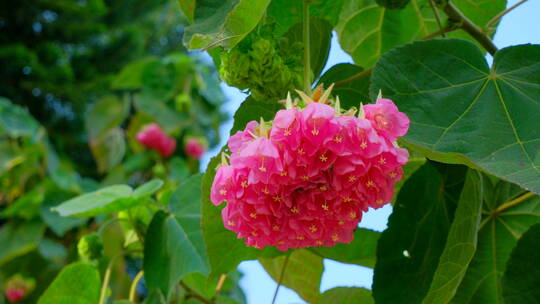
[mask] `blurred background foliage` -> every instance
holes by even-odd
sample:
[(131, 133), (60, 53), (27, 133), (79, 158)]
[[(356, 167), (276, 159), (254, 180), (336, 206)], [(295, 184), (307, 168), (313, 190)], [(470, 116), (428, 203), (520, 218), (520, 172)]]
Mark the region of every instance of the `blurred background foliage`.
[[(168, 180), (164, 189), (173, 189), (199, 170), (198, 160), (187, 156), (183, 148), (187, 137), (205, 138), (211, 148), (219, 142), (218, 126), (227, 117), (219, 110), (223, 99), (215, 69), (195, 53), (188, 53), (182, 46), (183, 18), (176, 2), (167, 0), (25, 0), (21, 1), (2, 1), (0, 7), (0, 162), (0, 290), (15, 276), (34, 279), (36, 288), (20, 303), (34, 303), (64, 265), (79, 260), (76, 242), (83, 236), (97, 230), (111, 218), (106, 216), (92, 218), (62, 218), (50, 208), (79, 194), (95, 190), (103, 186), (120, 183), (136, 186), (154, 178)], [(104, 272), (107, 259), (118, 253), (126, 241), (140, 247), (141, 240), (133, 236), (136, 224), (148, 225), (153, 211), (140, 208), (129, 214), (136, 220), (128, 222), (106, 224), (106, 233), (99, 233), (106, 249), (98, 267)], [(165, 160), (157, 152), (146, 149), (134, 138), (143, 126), (156, 121), (167, 134), (177, 139), (177, 148), (173, 155)], [(141, 259), (131, 258), (115, 267), (113, 284), (115, 292), (126, 294), (132, 278), (142, 266)], [(202, 280), (193, 277), (192, 285)], [(0, 294), (0, 304), (5, 302), (4, 296)]]

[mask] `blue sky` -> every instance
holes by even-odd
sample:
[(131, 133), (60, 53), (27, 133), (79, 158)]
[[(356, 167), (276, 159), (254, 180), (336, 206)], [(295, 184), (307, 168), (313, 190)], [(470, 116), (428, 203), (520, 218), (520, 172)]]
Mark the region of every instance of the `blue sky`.
[[(513, 45), (528, 43), (540, 44), (540, 0), (530, 0), (508, 14), (503, 18), (495, 36), (494, 41), (498, 48), (502, 48)], [(373, 273), (371, 269), (355, 265), (345, 264), (329, 260), (325, 260), (324, 264), (325, 268), (321, 284), (321, 292), (339, 286), (354, 286), (371, 288)], [(240, 269), (245, 275), (240, 284), (245, 292), (248, 300), (248, 304), (270, 303), (275, 289), (276, 284), (266, 273), (257, 261), (247, 261), (240, 264)], [(386, 228), (386, 224), (391, 211), (390, 205), (375, 211), (371, 211), (364, 215), (360, 226), (378, 231), (382, 231)], [(247, 96), (235, 88), (222, 84), (227, 100), (223, 108), (233, 114)], [(335, 36), (332, 41), (330, 54), (326, 69), (338, 63), (352, 62), (351, 57), (342, 51)], [(306, 303), (295, 292), (282, 286), (279, 291), (276, 304)], [(222, 126), (220, 131), (223, 137), (222, 144), (226, 142), (233, 121), (229, 121)], [(208, 152), (202, 162), (205, 168), (208, 159), (217, 153), (219, 148)], [(508, 6), (515, 4), (519, 0), (508, 0)]]

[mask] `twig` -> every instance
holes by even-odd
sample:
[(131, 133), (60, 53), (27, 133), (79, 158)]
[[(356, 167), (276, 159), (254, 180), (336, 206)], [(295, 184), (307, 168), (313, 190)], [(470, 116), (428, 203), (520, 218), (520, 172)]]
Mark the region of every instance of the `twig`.
[(446, 33), (442, 31), (443, 29), (441, 19), (438, 11), (434, 3), (434, 0), (429, 0), (429, 2), (435, 17), (437, 23), (443, 37), (446, 38), (445, 34)]
[(450, 20), (461, 24), (461, 28), (474, 38), (477, 41), (492, 55), (496, 53), (498, 49), (497, 48), (489, 37), (475, 24), (472, 21), (462, 14), (463, 13), (448, 0), (448, 2), (442, 4), (442, 9), (449, 18)]
[(505, 15), (514, 9), (522, 4), (528, 0), (522, 0), (512, 6), (502, 11), (494, 17), (486, 24), (485, 28), (488, 29), (495, 23)]
[(528, 192), (514, 199), (504, 203), (499, 206), (493, 213), (493, 214), (497, 214), (520, 203), (536, 195), (537, 194), (530, 192)]
[(220, 292), (222, 288), (224, 283), (227, 276), (226, 274), (223, 274), (221, 275), (215, 290), (216, 294)]
[(290, 253), (286, 255), (281, 271), (277, 286), (276, 287), (273, 297), (272, 302), (272, 304), (276, 304), (275, 303), (279, 289), (282, 284), (285, 273), (286, 268), (290, 257), (291, 253)]
[(109, 262), (104, 278), (102, 285), (101, 293), (100, 295), (99, 304), (105, 304), (106, 302), (106, 297), (108, 286), (114, 265), (119, 258), (132, 253), (140, 252), (140, 250), (130, 250), (125, 252), (121, 252), (112, 257), (110, 261)]

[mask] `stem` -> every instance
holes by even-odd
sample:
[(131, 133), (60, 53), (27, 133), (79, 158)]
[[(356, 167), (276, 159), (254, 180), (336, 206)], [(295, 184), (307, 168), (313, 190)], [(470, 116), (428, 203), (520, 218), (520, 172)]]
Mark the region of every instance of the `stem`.
[(490, 27), (505, 15), (514, 9), (522, 4), (528, 0), (522, 0), (520, 1), (514, 5), (502, 11), (494, 17), (486, 24), (485, 28), (489, 29)]
[(285, 274), (285, 272), (291, 253), (290, 253), (286, 255), (283, 266), (282, 267), (278, 283), (275, 290), (272, 301), (272, 304), (276, 304), (275, 303), (279, 289), (282, 284), (283, 279)]
[(130, 250), (132, 251), (121, 252), (112, 257), (108, 265), (104, 278), (102, 285), (101, 293), (100, 297), (99, 304), (105, 304), (106, 300), (106, 296), (107, 290), (109, 284), (110, 278), (112, 271), (112, 269), (118, 258), (122, 257), (127, 254), (136, 252), (140, 252), (140, 250)]
[(226, 274), (223, 274), (221, 275), (215, 290), (216, 294), (220, 292), (222, 288), (224, 283), (227, 276)]
[(422, 38), (420, 39), (423, 40), (428, 40), (436, 37), (440, 35), (443, 35), (443, 37), (445, 33), (451, 32), (461, 27), (460, 26), (460, 25), (455, 23), (454, 24), (447, 26)]
[(520, 203), (536, 195), (537, 194), (530, 192), (528, 192), (514, 199), (504, 203), (497, 208), (496, 209), (493, 214), (497, 214)]
[(136, 289), (138, 284), (140, 280), (143, 276), (144, 275), (144, 271), (142, 270), (138, 272), (138, 273), (135, 277), (131, 285), (130, 290), (129, 297), (129, 301), (135, 303), (136, 299)]
[(303, 32), (304, 54), (304, 90), (309, 96), (311, 93), (311, 81), (310, 77), (311, 73), (310, 60), (310, 38), (309, 5), (308, 0), (303, 0)]
[(491, 55), (495, 55), (498, 49), (497, 48), (489, 37), (475, 24), (469, 19), (456, 7), (448, 0), (447, 4), (443, 4), (442, 10), (443, 10), (450, 20), (461, 24), (461, 28), (465, 31), (481, 44)]
[[(438, 11), (433, 1), (435, 0), (429, 0), (429, 2), (433, 12), (436, 19), (436, 21), (441, 32), (443, 29), (441, 19)], [(445, 38), (446, 38), (445, 34), (446, 33), (442, 32), (442, 36)]]

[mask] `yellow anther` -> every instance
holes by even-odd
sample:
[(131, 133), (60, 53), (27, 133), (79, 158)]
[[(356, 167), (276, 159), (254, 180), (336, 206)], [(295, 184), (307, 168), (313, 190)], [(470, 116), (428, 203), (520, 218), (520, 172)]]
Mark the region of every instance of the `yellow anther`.
[(257, 218), (257, 214), (255, 213), (250, 213), (250, 217), (254, 219), (256, 219)]
[(229, 226), (235, 226), (236, 225), (234, 221), (229, 220), (228, 223)]
[(353, 175), (350, 175), (348, 179), (349, 182), (353, 182), (357, 180), (357, 177)]
[(277, 242), (278, 245), (282, 245), (285, 243), (283, 242), (285, 241), (281, 240)]
[(333, 234), (332, 236), (332, 240), (335, 242), (336, 242), (340, 239), (339, 238), (337, 234)]
[(287, 172), (286, 171), (282, 171), (281, 173), (280, 171), (280, 176), (287, 176)]
[(318, 130), (314, 128), (311, 132), (313, 135), (318, 135), (319, 134), (319, 130)]
[(338, 223), (338, 225), (344, 225), (345, 222), (342, 220), (341, 219)]
[(241, 186), (244, 188), (248, 187), (248, 182), (245, 180), (241, 182)]
[(300, 177), (305, 181), (306, 181), (310, 178), (308, 177), (310, 176), (304, 175)]
[(350, 202), (353, 200), (348, 196), (347, 196), (343, 198), (343, 201), (346, 202)]
[(277, 201), (281, 201), (281, 198), (279, 196), (275, 196), (274, 195), (273, 200), (277, 202)]
[(385, 202), (381, 199), (377, 199), (379, 200), (376, 200), (376, 204), (380, 205), (384, 203)]
[(226, 195), (227, 191), (228, 190), (222, 189), (218, 192), (222, 195)]
[(312, 232), (316, 232), (317, 231), (317, 227), (314, 225), (313, 225), (309, 227), (309, 230)]
[(261, 191), (265, 194), (269, 194), (270, 193), (268, 189), (266, 188)]
[(297, 236), (296, 239), (299, 240), (304, 240), (305, 239), (304, 236)]
[(388, 177), (395, 178), (397, 177), (397, 173), (393, 172), (390, 172), (388, 175), (390, 176)]
[(357, 215), (356, 212), (350, 212), (349, 215), (351, 219), (352, 217), (352, 219), (356, 218)]
[(361, 148), (363, 149), (367, 148), (367, 143), (364, 141), (362, 141), (360, 145)]
[(253, 231), (251, 233), (253, 236), (257, 236), (259, 234), (255, 231)]
[(319, 157), (322, 162), (326, 162), (328, 159), (328, 157), (323, 154), (324, 155), (322, 155)]
[(305, 153), (305, 151), (301, 148), (297, 150), (297, 153), (300, 155), (304, 155)]
[(292, 134), (290, 128), (289, 130), (288, 128), (284, 130), (284, 135), (286, 136), (290, 136)]
[(281, 228), (277, 225), (275, 225), (271, 228), (275, 231), (279, 231), (280, 229)]
[(295, 207), (294, 207), (290, 209), (291, 212), (295, 214), (299, 212), (299, 210)]
[(319, 246), (323, 245), (323, 242), (320, 240), (318, 240), (314, 243), (317, 243), (315, 244)]
[(375, 187), (375, 183), (371, 180), (369, 180), (366, 182), (366, 186), (369, 187)]
[(343, 138), (339, 136), (335, 136), (333, 140), (338, 143), (342, 142)]
[(262, 172), (266, 172), (268, 170), (263, 166), (262, 166), (258, 169)]
[(321, 204), (322, 209), (324, 209), (326, 211), (330, 210), (329, 209), (329, 207), (326, 203), (322, 205)]
[(382, 165), (386, 163), (386, 159), (385, 158), (381, 156), (379, 160), (379, 163)]
[(329, 189), (327, 187), (323, 185), (323, 187), (322, 185), (319, 189), (322, 191), (325, 191)]

